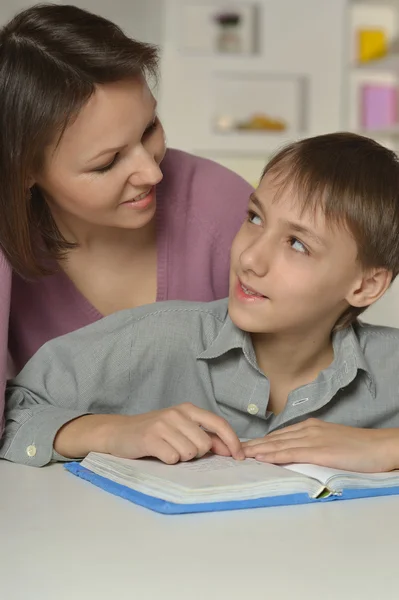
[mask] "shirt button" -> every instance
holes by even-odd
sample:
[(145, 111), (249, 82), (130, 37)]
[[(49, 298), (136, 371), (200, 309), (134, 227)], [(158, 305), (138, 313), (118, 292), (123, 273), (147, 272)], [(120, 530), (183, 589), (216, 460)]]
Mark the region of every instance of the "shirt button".
[(256, 415), (259, 411), (259, 408), (256, 404), (250, 403), (247, 408), (247, 412), (252, 415)]
[(35, 445), (31, 445), (27, 447), (26, 452), (28, 456), (32, 458), (33, 457), (36, 455), (37, 451), (37, 449)]

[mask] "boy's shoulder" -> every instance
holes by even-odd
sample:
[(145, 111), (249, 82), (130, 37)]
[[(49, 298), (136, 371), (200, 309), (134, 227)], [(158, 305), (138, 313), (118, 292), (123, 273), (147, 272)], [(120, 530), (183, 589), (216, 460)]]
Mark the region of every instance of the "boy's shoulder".
[(105, 318), (106, 323), (99, 325), (99, 331), (87, 336), (94, 342), (102, 340), (109, 346), (122, 343), (133, 345), (137, 353), (156, 352), (160, 360), (163, 355), (171, 360), (184, 354), (188, 356), (198, 355), (211, 345), (218, 336), (226, 321), (228, 310), (228, 298), (211, 302), (167, 301), (151, 304), (120, 312)]
[(372, 324), (358, 320), (354, 326), (356, 332), (359, 339), (379, 341), (384, 340), (399, 340), (399, 328)]
[[(346, 339), (351, 342), (353, 355), (359, 368), (367, 372), (376, 386), (376, 389), (381, 391), (384, 395), (387, 390), (398, 390), (399, 388), (399, 329), (392, 327), (373, 325), (358, 320), (352, 327), (355, 336), (349, 335)], [(387, 392), (391, 395), (391, 391)]]
[(65, 339), (71, 344), (90, 344), (101, 343), (103, 346), (106, 339), (110, 343), (116, 341), (120, 344), (125, 340), (128, 344), (128, 339), (132, 334), (135, 338), (137, 347), (151, 343), (158, 343), (162, 340), (173, 338), (188, 339), (195, 345), (198, 339), (199, 347), (210, 342), (216, 337), (226, 321), (228, 310), (228, 298), (210, 302), (195, 302), (175, 300), (159, 302), (116, 312), (80, 329), (62, 336), (49, 342), (53, 347), (57, 340), (63, 345)]
[(368, 361), (379, 360), (387, 358), (391, 360), (397, 360), (397, 367), (399, 373), (399, 329), (394, 327), (390, 327), (370, 324), (359, 320), (354, 326), (354, 329), (362, 351)]
[(210, 302), (198, 302), (178, 300), (172, 300), (159, 302), (123, 311), (126, 315), (120, 314), (120, 318), (127, 317), (130, 322), (134, 323), (138, 323), (142, 321), (165, 321), (165, 324), (173, 322), (173, 324), (179, 323), (184, 325), (193, 324), (205, 321), (214, 321), (222, 327), (226, 319), (228, 308), (228, 298), (223, 299)]

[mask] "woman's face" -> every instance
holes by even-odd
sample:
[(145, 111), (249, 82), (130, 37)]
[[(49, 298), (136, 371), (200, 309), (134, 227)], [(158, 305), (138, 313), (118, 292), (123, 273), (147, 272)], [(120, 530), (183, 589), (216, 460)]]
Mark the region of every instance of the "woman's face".
[(163, 129), (156, 115), (156, 102), (144, 80), (133, 81), (129, 80), (99, 86), (73, 122), (67, 127), (59, 143), (46, 149), (44, 169), (34, 180), (46, 198), (56, 222), (63, 232), (73, 232), (94, 227), (106, 227), (130, 229), (139, 229), (148, 224), (155, 214), (156, 204), (155, 186), (162, 180), (162, 173), (159, 166), (165, 154), (165, 141)]

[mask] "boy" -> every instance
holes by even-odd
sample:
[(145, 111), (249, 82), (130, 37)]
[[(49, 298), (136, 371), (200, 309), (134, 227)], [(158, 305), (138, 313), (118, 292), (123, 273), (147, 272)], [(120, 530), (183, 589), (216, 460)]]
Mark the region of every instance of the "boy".
[[(250, 199), (248, 215), (231, 247), (230, 298), (210, 303), (169, 302), (117, 313), (85, 328), (52, 341), (43, 346), (7, 388), (6, 426), (0, 457), (41, 467), (52, 460), (68, 460), (96, 451), (129, 457), (155, 456), (168, 463), (195, 458), (211, 450), (238, 458), (251, 457), (276, 463), (307, 462), (359, 471), (385, 471), (399, 467), (399, 330), (359, 324), (356, 317), (384, 294), (399, 270), (399, 164), (395, 153), (366, 138), (344, 133), (316, 137), (294, 143), (277, 154), (266, 167), (259, 186)], [(252, 440), (241, 444), (237, 436)]]

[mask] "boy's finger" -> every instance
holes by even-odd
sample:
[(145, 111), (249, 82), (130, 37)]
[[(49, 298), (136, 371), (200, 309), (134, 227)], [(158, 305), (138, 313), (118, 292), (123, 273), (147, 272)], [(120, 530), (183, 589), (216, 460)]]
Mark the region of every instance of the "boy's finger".
[(167, 464), (175, 464), (180, 461), (180, 456), (176, 449), (168, 443), (162, 439), (158, 439), (154, 445), (144, 456), (151, 456), (157, 458), (163, 462)]
[(199, 425), (203, 427), (210, 432), (216, 434), (224, 443), (233, 457), (241, 460), (245, 458), (241, 443), (238, 437), (226, 420), (219, 416), (204, 409), (191, 405), (188, 409), (188, 416)]
[[(204, 453), (203, 451), (199, 451), (201, 447), (199, 447), (195, 440), (192, 439), (192, 432), (189, 431), (188, 434), (177, 429), (172, 428), (168, 428), (162, 437), (165, 442), (176, 451), (179, 457), (179, 461), (189, 461)], [(210, 447), (210, 440), (208, 440), (207, 449)]]
[(247, 440), (244, 442), (242, 442), (242, 447), (245, 448), (260, 444), (264, 442), (265, 438), (253, 438), (255, 439)]
[(335, 468), (344, 468), (350, 470), (347, 466), (341, 466), (340, 458), (331, 453), (324, 448), (320, 447), (316, 447), (312, 448), (308, 447), (296, 447), (288, 449), (274, 452), (263, 453), (255, 456), (255, 459), (261, 462), (276, 464), (303, 463), (309, 463), (317, 465)]
[(212, 452), (217, 455), (229, 457), (231, 454), (228, 448), (224, 442), (216, 435), (211, 433), (207, 434), (210, 436), (212, 442), (211, 451)]
[(284, 435), (271, 437), (269, 436), (252, 441), (254, 443), (243, 446), (246, 456), (253, 455), (257, 448), (262, 447), (266, 452), (269, 447), (277, 448), (291, 444), (296, 444), (303, 445), (301, 441), (305, 442), (305, 445), (310, 445), (316, 443), (316, 441), (311, 439), (304, 431), (299, 430), (296, 432), (288, 432)]

